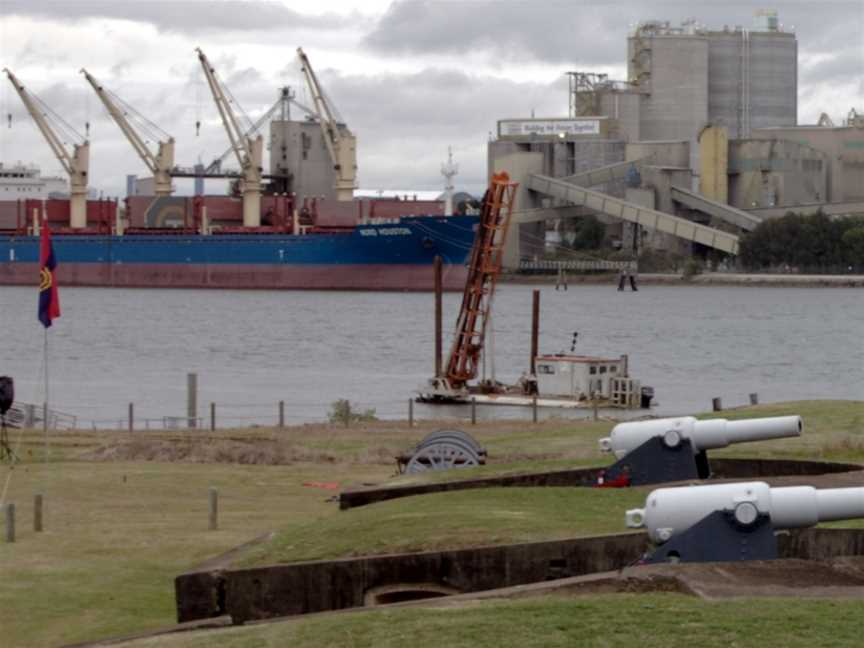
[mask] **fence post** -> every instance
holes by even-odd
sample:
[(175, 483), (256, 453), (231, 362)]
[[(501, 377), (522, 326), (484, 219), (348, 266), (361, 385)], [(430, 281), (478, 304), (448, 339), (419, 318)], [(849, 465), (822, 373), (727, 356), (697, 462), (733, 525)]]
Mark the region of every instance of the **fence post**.
[(280, 400), (278, 404), (278, 427), (281, 429), (285, 427), (285, 405), (284, 400)]
[(532, 422), (537, 424), (538, 420), (538, 408), (537, 399), (535, 395), (532, 400)]
[(759, 401), (758, 397), (758, 393), (750, 393), (749, 396), (750, 404), (753, 405), (758, 405)]
[(35, 533), (43, 531), (43, 494), (36, 494), (34, 497), (34, 520), (33, 524)]
[(214, 402), (210, 402), (210, 431), (216, 431), (216, 406)]
[(34, 427), (35, 423), (35, 404), (27, 404), (25, 410), (26, 410), (25, 419), (25, 427), (29, 429)]
[(598, 410), (598, 400), (596, 396), (597, 395), (592, 395), (593, 420), (596, 421), (599, 419)]
[(414, 403), (413, 398), (408, 398), (408, 421), (409, 427), (414, 427)]
[(720, 397), (716, 397), (712, 399), (712, 408), (714, 412), (717, 412), (722, 411), (722, 401)]
[(472, 396), (471, 401), (471, 423), (472, 425), (476, 425), (477, 420), (476, 415), (476, 398)]
[(189, 428), (193, 428), (197, 427), (197, 373), (187, 373), (187, 425)]
[(10, 502), (6, 505), (5, 518), (5, 538), (7, 543), (15, 543), (15, 504)]
[(209, 530), (218, 530), (218, 488), (210, 486), (209, 491)]
[(134, 430), (134, 404), (130, 402), (128, 406), (128, 430), (131, 434)]

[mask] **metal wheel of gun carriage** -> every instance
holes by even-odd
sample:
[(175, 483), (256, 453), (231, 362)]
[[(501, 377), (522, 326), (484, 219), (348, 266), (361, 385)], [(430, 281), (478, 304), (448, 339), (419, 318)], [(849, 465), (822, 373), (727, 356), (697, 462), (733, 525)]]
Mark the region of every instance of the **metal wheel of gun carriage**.
[(396, 458), (400, 466), (400, 472), (411, 474), (432, 470), (447, 470), (453, 468), (471, 467), (485, 464), (487, 453), (474, 438), (462, 431), (445, 429), (435, 431), (429, 434), (411, 451)]

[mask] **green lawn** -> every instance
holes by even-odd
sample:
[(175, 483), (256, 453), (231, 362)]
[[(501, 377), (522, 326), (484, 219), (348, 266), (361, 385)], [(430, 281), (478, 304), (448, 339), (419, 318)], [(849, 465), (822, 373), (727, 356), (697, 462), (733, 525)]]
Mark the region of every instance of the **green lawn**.
[(128, 647), (167, 646), (174, 648), (200, 648), (215, 645), (225, 648), (251, 648), (286, 646), (293, 648), (443, 648), (570, 648), (576, 646), (590, 648), (664, 648), (683, 646), (716, 647), (811, 648), (861, 645), (862, 601), (770, 599), (707, 602), (680, 594), (623, 594), (573, 598), (547, 597), (523, 600), (474, 602), (460, 607), (441, 605), (418, 608), (379, 609), (331, 616), (314, 616), (278, 623), (150, 639), (130, 643)]
[[(216, 433), (61, 433), (51, 436), (51, 463), (42, 463), (43, 443), (40, 433), (26, 433), (18, 450), (25, 461), (12, 470), (7, 500), (17, 503), (18, 542), (0, 545), (0, 647), (51, 646), (137, 632), (175, 622), (173, 578), (196, 564), (269, 531), (278, 530), (277, 537), (243, 560), (266, 562), (542, 539), (623, 530), (623, 510), (643, 502), (645, 491), (606, 491), (583, 489), (495, 489), (407, 498), (341, 512), (332, 498), (336, 491), (316, 487), (313, 483), (338, 482), (342, 487), (385, 482), (394, 476), (394, 456), (442, 424), (426, 423), (410, 429), (404, 422), (375, 422), (347, 429), (331, 426), (300, 426), (286, 430), (233, 430)], [(598, 452), (595, 440), (609, 432), (611, 422), (550, 421), (541, 423), (507, 422), (462, 426), (489, 448), (490, 464), (478, 473), (609, 463), (609, 457)], [(864, 402), (809, 402), (764, 406), (722, 413), (730, 417), (798, 413), (805, 417), (805, 438), (740, 446), (725, 452), (731, 455), (864, 460)], [(447, 617), (407, 610), (344, 618), (347, 630), (335, 637), (327, 634), (330, 621), (312, 618), (279, 627), (303, 634), (296, 645), (405, 645), (395, 640), (399, 624), (387, 624), (387, 614), (416, 615), (418, 636), (434, 637)], [(534, 601), (519, 604), (505, 620), (513, 637), (528, 637), (520, 645), (555, 645), (577, 630), (571, 624), (563, 635), (522, 632), (537, 617), (538, 627), (547, 627), (550, 618), (576, 616), (586, 621), (576, 602), (561, 601), (549, 609)], [(126, 460), (96, 461), (83, 459), (146, 446), (152, 442), (195, 449), (188, 462)], [(472, 633), (472, 623), (491, 628), (503, 613), (490, 603), (460, 610), (458, 614), (479, 614), (455, 625), (441, 645), (459, 645), (457, 638)], [(808, 625), (832, 627), (834, 645), (843, 644), (844, 615), (831, 625), (818, 616), (830, 603), (801, 603)], [(207, 488), (212, 485), (220, 489), (220, 531), (207, 531)], [(45, 493), (45, 531), (37, 535), (31, 528), (33, 494)], [(611, 610), (619, 603), (635, 620), (652, 598), (605, 598)], [(690, 599), (659, 597), (677, 609), (722, 610)], [(285, 645), (283, 638), (264, 638), (236, 645)], [(0, 487), (10, 476), (9, 466), (0, 466)], [(771, 624), (783, 608), (779, 603), (768, 616)], [(255, 632), (279, 632), (276, 626), (260, 627)], [(243, 465), (229, 461), (266, 461), (258, 465)], [(265, 464), (274, 455), (285, 465)], [(626, 626), (613, 618), (604, 627)], [(667, 646), (674, 636), (663, 630)], [(848, 603), (835, 603), (842, 612)], [(11, 431), (17, 448), (18, 432)]]
[(309, 524), (280, 531), (274, 540), (252, 551), (240, 563), (245, 566), (401, 552), (425, 551), (493, 544), (503, 544), (601, 534), (625, 532), (624, 513), (627, 509), (643, 505), (649, 489), (534, 488), (498, 488), (458, 491), (395, 499), (346, 511)]

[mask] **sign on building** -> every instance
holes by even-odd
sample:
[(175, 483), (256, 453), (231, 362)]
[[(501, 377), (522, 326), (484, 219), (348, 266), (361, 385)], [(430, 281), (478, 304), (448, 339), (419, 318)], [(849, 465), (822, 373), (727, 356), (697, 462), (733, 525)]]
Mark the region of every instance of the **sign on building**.
[(527, 119), (515, 120), (499, 120), (498, 125), (498, 131), (499, 137), (550, 136), (599, 135), (601, 131), (600, 119)]

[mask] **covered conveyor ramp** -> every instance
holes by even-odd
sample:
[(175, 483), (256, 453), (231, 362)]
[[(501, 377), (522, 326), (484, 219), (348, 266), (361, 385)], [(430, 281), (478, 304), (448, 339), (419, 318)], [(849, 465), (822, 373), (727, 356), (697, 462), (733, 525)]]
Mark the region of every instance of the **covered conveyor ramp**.
[(640, 171), (643, 165), (651, 160), (653, 156), (650, 156), (629, 161), (620, 162), (600, 167), (574, 175), (557, 178), (580, 187), (592, 187), (606, 183), (624, 180), (633, 170)]
[(745, 231), (752, 231), (761, 223), (761, 219), (752, 214), (731, 206), (705, 197), (697, 193), (674, 186), (670, 189), (672, 199), (685, 206), (731, 224)]
[(685, 219), (652, 209), (646, 208), (606, 194), (577, 186), (568, 181), (537, 174), (528, 174), (526, 188), (577, 205), (586, 207), (603, 214), (637, 224), (648, 229), (670, 234), (688, 241), (695, 242), (731, 254), (738, 254), (739, 237), (733, 234), (695, 223)]

